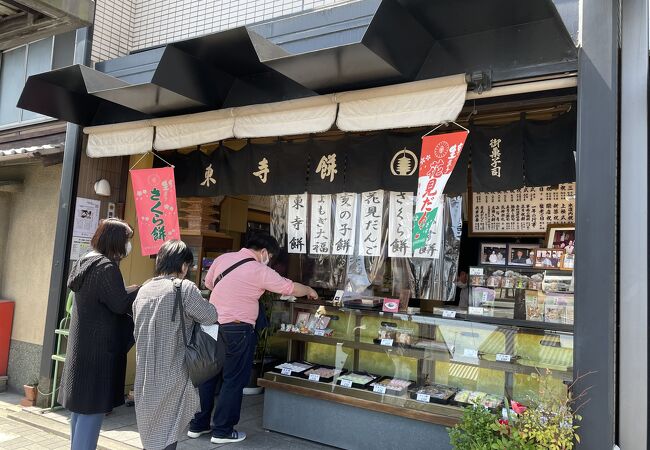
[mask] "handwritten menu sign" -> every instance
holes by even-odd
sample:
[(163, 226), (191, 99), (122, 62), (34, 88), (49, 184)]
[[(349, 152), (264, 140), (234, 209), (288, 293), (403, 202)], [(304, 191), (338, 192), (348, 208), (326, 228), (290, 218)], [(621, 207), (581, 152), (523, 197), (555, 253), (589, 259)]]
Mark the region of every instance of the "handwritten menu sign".
[(329, 254), (331, 250), (331, 195), (311, 195), (311, 219), (310, 223), (311, 227), (310, 254)]
[(307, 249), (306, 228), (307, 230), (307, 208), (308, 196), (306, 194), (294, 195), (289, 196), (288, 209), (287, 239), (288, 247), (288, 253), (294, 253), (305, 254)]
[(414, 206), (413, 201), (414, 197), (412, 193), (404, 192), (390, 192), (389, 219), (388, 253), (389, 257), (412, 257), (412, 230), (413, 210)]
[(363, 256), (380, 256), (381, 252), (383, 220), (383, 190), (376, 190), (362, 193), (361, 198), (361, 216), (359, 220), (360, 231), (359, 254)]
[(496, 192), (472, 193), (471, 217), (471, 234), (477, 235), (512, 234), (522, 234), (526, 233), (544, 235), (549, 224), (575, 224), (575, 202), (576, 188), (575, 183), (568, 183), (553, 187), (528, 187), (512, 191)]
[(353, 255), (355, 246), (356, 218), (356, 194), (350, 193), (340, 193), (336, 195), (336, 206), (335, 217), (334, 236), (332, 248), (333, 255)]

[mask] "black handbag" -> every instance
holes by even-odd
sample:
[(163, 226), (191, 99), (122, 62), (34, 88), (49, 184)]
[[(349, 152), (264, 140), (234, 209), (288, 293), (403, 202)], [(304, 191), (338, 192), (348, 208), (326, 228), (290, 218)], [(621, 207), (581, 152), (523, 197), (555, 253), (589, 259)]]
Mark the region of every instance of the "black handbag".
[(192, 384), (196, 387), (213, 378), (219, 374), (223, 368), (226, 355), (226, 343), (220, 326), (216, 340), (211, 336), (204, 332), (199, 323), (194, 322), (189, 340), (187, 339), (185, 331), (184, 310), (181, 290), (182, 280), (176, 279), (173, 281), (176, 292), (175, 302), (172, 317), (174, 323), (177, 310), (180, 315), (181, 329), (186, 349), (184, 359)]

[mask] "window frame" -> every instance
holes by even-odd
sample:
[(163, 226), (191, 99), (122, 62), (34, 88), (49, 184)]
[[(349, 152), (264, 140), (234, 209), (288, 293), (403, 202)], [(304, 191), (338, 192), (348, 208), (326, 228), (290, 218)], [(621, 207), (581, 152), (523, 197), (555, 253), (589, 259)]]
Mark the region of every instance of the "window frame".
[[(4, 58), (4, 54), (25, 47), (25, 56), (23, 68), (23, 87), (27, 80), (27, 75), (29, 52), (30, 46), (45, 40), (51, 39), (49, 65), (49, 70), (51, 70), (54, 62), (54, 55), (56, 35), (48, 37), (14, 47), (0, 52), (0, 70), (2, 69), (2, 65)], [(19, 121), (5, 124), (0, 124), (0, 131), (37, 124), (55, 121), (56, 119), (51, 117), (42, 115), (43, 116), (31, 119), (23, 120), (23, 117), (25, 110), (19, 107), (20, 115)], [(0, 84), (2, 81), (0, 78)]]

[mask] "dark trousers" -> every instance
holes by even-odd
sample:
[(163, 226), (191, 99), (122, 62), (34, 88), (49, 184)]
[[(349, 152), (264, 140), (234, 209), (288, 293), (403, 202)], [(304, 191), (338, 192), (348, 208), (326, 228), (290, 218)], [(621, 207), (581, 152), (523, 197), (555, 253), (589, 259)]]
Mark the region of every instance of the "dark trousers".
[(226, 357), (222, 373), (201, 385), (199, 390), (201, 409), (190, 423), (190, 429), (194, 431), (206, 430), (210, 428), (210, 418), (214, 405), (215, 394), (218, 394), (217, 404), (212, 423), (212, 436), (221, 437), (229, 436), (233, 431), (234, 426), (239, 422), (244, 387), (248, 384), (251, 374), (254, 354), (257, 342), (257, 336), (252, 325), (240, 323), (221, 324), (227, 346)]

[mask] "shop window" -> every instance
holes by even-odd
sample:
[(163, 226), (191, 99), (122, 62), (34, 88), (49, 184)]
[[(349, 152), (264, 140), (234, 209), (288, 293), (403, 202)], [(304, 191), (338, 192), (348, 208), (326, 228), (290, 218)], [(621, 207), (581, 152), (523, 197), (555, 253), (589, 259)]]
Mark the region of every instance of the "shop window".
[(29, 76), (70, 65), (73, 61), (75, 32), (69, 32), (57, 36), (44, 39), (3, 52), (0, 61), (0, 128), (8, 128), (50, 119), (45, 116), (15, 107), (26, 81)]

